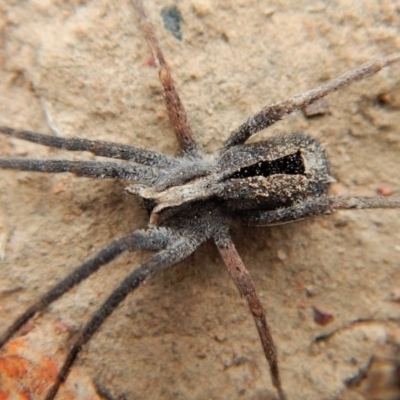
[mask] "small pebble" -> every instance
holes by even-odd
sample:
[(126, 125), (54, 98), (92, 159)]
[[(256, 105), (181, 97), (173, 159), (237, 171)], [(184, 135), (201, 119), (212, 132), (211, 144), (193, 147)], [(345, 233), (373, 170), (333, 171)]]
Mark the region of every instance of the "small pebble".
[(328, 311), (322, 310), (316, 306), (312, 306), (314, 322), (319, 325), (324, 326), (330, 323), (334, 320), (334, 315)]

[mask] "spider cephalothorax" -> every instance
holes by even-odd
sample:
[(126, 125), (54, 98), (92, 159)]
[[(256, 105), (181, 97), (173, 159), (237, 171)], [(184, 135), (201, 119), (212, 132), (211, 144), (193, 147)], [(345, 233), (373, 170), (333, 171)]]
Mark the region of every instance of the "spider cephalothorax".
[(158, 69), (169, 117), (183, 154), (175, 158), (141, 148), (114, 143), (56, 137), (3, 126), (0, 131), (4, 134), (43, 145), (71, 151), (89, 151), (98, 156), (119, 159), (121, 162), (38, 160), (1, 158), (0, 168), (53, 173), (70, 172), (78, 176), (120, 179), (133, 182), (126, 189), (127, 193), (139, 196), (150, 215), (149, 226), (146, 231), (136, 231), (109, 244), (45, 294), (13, 323), (0, 338), (1, 347), (36, 313), (42, 310), (73, 287), (125, 251), (149, 250), (158, 252), (129, 274), (93, 316), (80, 333), (46, 398), (53, 399), (62, 383), (67, 378), (71, 367), (83, 345), (88, 342), (101, 325), (126, 296), (151, 276), (181, 261), (193, 253), (200, 244), (210, 239), (215, 242), (229, 272), (240, 292), (245, 298), (254, 317), (265, 355), (269, 363), (272, 379), (281, 399), (285, 398), (279, 375), (277, 353), (262, 306), (250, 277), (231, 240), (229, 226), (231, 222), (239, 222), (246, 225), (263, 226), (289, 222), (317, 215), (331, 213), (338, 209), (363, 208), (400, 208), (400, 198), (329, 197), (325, 194), (331, 179), (323, 150), (317, 141), (303, 134), (282, 135), (252, 144), (245, 143), (250, 136), (280, 120), (283, 116), (301, 108), (344, 86), (373, 74), (389, 64), (400, 60), (399, 53), (373, 60), (319, 87), (263, 109), (248, 120), (230, 135), (225, 145), (217, 154), (205, 156), (198, 147), (187, 121), (185, 112), (173, 83), (171, 75), (141, 1), (137, 0), (133, 2), (140, 17), (145, 37), (148, 42)]

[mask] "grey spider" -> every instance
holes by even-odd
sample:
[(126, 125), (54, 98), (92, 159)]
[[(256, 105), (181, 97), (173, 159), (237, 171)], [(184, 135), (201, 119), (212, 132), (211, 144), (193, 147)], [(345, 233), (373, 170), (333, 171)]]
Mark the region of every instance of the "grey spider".
[(348, 84), (367, 77), (400, 58), (398, 53), (372, 61), (318, 88), (263, 109), (233, 132), (222, 149), (212, 157), (205, 157), (196, 144), (165, 61), (141, 2), (136, 0), (135, 4), (141, 19), (145, 37), (149, 44), (158, 67), (168, 113), (183, 154), (175, 158), (131, 146), (80, 139), (65, 139), (1, 126), (2, 133), (40, 144), (72, 151), (90, 151), (94, 154), (127, 161), (122, 163), (110, 162), (0, 159), (0, 167), (17, 170), (29, 170), (54, 173), (71, 172), (77, 175), (98, 178), (114, 178), (137, 182), (127, 187), (127, 192), (139, 196), (150, 216), (149, 230), (135, 232), (111, 243), (47, 293), (10, 326), (0, 341), (2, 346), (36, 313), (44, 308), (74, 286), (124, 251), (141, 250), (159, 251), (124, 280), (120, 287), (114, 292), (84, 328), (70, 352), (53, 387), (46, 398), (54, 398), (60, 385), (67, 377), (70, 369), (82, 346), (90, 339), (107, 317), (123, 299), (149, 277), (179, 262), (188, 256), (203, 242), (209, 239), (214, 240), (228, 269), (240, 292), (246, 299), (253, 314), (267, 360), (270, 366), (272, 379), (281, 399), (285, 398), (279, 376), (276, 351), (262, 307), (250, 278), (230, 238), (229, 226), (234, 220), (246, 225), (263, 226), (289, 222), (321, 214), (327, 214), (339, 209), (400, 207), (400, 199), (391, 199), (356, 197), (328, 197), (324, 195), (331, 180), (322, 148), (315, 140), (300, 134), (280, 136), (254, 144), (244, 144), (249, 137), (276, 122), (284, 116)]

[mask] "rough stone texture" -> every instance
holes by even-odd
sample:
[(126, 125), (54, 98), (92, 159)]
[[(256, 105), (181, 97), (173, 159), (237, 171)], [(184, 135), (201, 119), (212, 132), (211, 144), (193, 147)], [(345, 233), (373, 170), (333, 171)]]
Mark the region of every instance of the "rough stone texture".
[[(265, 305), (279, 351), (282, 377), (289, 399), (362, 399), (361, 395), (347, 389), (343, 383), (362, 368), (380, 344), (391, 341), (399, 343), (400, 211), (343, 211), (332, 216), (268, 229), (234, 229), (234, 238)], [(400, 50), (400, 2), (308, 1), (232, 1), (183, 0), (175, 2), (183, 17), (181, 42), (163, 27), (160, 14), (164, 1), (149, 1), (148, 8), (199, 142), (209, 153), (219, 148), (231, 130), (263, 106), (312, 87), (376, 56)], [(43, 113), (45, 108), (62, 135), (118, 141), (176, 154), (177, 146), (167, 118), (158, 81), (130, 2), (38, 0), (27, 2), (8, 0), (0, 6), (1, 51), (0, 56), (0, 123), (50, 133)], [(118, 399), (274, 399), (267, 367), (250, 314), (229, 278), (214, 247), (209, 243), (182, 264), (147, 283), (115, 312), (80, 357), (79, 362), (92, 379)], [(146, 215), (134, 198), (124, 195), (122, 182), (79, 179), (67, 174), (51, 175), (0, 171), (0, 317), (2, 329), (46, 289), (112, 239), (146, 225)], [(338, 182), (333, 189), (334, 193), (374, 195), (376, 188), (383, 184), (396, 188), (400, 196), (400, 65), (394, 65), (375, 76), (327, 98), (330, 113), (308, 120), (299, 112), (257, 136), (254, 140), (282, 131), (302, 131), (322, 140)], [(124, 275), (140, 263), (145, 255), (128, 254), (118, 259), (35, 319), (35, 324), (60, 320), (78, 329)], [(1, 136), (0, 156), (65, 157), (72, 159), (91, 156), (61, 152)], [(334, 315), (334, 321), (324, 327), (314, 323), (312, 306)], [(318, 344), (312, 343), (316, 336), (339, 329), (336, 334)], [(350, 323), (363, 318), (369, 322)]]

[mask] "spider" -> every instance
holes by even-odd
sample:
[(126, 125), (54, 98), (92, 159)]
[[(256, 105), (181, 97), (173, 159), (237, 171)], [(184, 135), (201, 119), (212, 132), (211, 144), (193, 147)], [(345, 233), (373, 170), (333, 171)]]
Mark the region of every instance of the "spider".
[(210, 239), (215, 242), (228, 269), (240, 292), (246, 299), (256, 322), (265, 354), (270, 366), (272, 379), (281, 399), (285, 397), (279, 375), (276, 350), (260, 303), (250, 278), (230, 238), (229, 225), (234, 221), (249, 225), (270, 225), (289, 222), (316, 215), (330, 213), (338, 209), (357, 208), (400, 207), (399, 199), (388, 199), (352, 197), (328, 197), (324, 195), (331, 179), (321, 146), (314, 140), (302, 134), (280, 136), (252, 145), (243, 144), (250, 136), (271, 125), (284, 116), (347, 84), (366, 77), (400, 58), (398, 54), (375, 60), (347, 73), (315, 90), (263, 109), (232, 133), (225, 145), (217, 154), (205, 157), (195, 141), (170, 75), (170, 71), (158, 44), (141, 2), (136, 0), (135, 5), (140, 16), (145, 37), (148, 41), (159, 70), (168, 112), (182, 152), (180, 157), (175, 158), (135, 147), (76, 139), (66, 139), (3, 127), (2, 132), (18, 138), (49, 146), (78, 151), (89, 150), (98, 155), (122, 159), (125, 163), (108, 162), (44, 161), (1, 159), (0, 164), (2, 168), (51, 172), (72, 172), (79, 176), (99, 178), (117, 178), (137, 182), (127, 187), (127, 193), (139, 196), (150, 216), (150, 225), (147, 231), (137, 231), (113, 242), (77, 269), (81, 272), (72, 274), (50, 291), (12, 324), (2, 337), (3, 345), (30, 318), (83, 279), (124, 251), (139, 250), (153, 250), (158, 252), (130, 275), (82, 330), (47, 398), (54, 398), (81, 348), (92, 336), (109, 314), (128, 294), (150, 276), (179, 262), (188, 256), (203, 242)]

